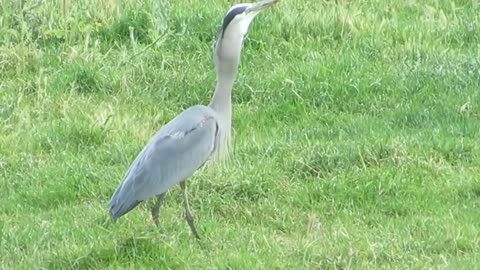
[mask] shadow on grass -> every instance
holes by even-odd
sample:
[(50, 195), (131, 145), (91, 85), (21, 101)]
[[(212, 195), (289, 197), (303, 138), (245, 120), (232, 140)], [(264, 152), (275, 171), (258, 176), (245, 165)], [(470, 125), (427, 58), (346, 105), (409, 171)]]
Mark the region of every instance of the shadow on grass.
[(47, 265), (46, 269), (104, 269), (111, 265), (121, 266), (125, 266), (138, 263), (144, 265), (151, 263), (151, 264), (161, 268), (182, 268), (181, 262), (177, 260), (172, 252), (171, 248), (157, 237), (147, 238), (140, 238), (132, 236), (118, 242), (113, 246), (107, 248), (93, 249), (86, 255), (77, 254), (55, 257)]

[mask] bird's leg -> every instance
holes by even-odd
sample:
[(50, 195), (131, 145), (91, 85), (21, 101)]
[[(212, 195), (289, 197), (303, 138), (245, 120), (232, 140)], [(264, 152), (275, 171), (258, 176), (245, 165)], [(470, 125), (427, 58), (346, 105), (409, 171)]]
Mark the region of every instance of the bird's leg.
[(188, 200), (188, 196), (186, 188), (186, 181), (180, 183), (180, 185), (182, 190), (184, 202), (185, 212), (185, 217), (190, 228), (194, 236), (198, 239), (200, 239), (200, 238), (195, 227), (193, 218), (190, 211), (190, 208)]
[(159, 216), (159, 210), (164, 201), (165, 193), (163, 193), (157, 196), (157, 201), (151, 210), (152, 218), (157, 227), (160, 227)]

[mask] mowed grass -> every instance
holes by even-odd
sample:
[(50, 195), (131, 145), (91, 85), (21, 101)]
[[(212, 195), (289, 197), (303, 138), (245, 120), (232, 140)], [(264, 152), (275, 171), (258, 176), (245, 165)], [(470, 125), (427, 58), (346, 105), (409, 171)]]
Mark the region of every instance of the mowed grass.
[(5, 1), (0, 8), (0, 268), (5, 269), (314, 269), (476, 269), (480, 263), (480, 6), (478, 1), (332, 1), (284, 0), (254, 21), (245, 43), (239, 75), (234, 88), (234, 151), (229, 163), (219, 169), (204, 169), (189, 180), (189, 192), (197, 226), (203, 239), (200, 245), (192, 236), (184, 219), (180, 188), (172, 188), (161, 211), (162, 230), (157, 230), (151, 221), (147, 202), (114, 223), (108, 221), (108, 201), (137, 154), (159, 128), (187, 107), (197, 104), (208, 104), (216, 83), (211, 50), (230, 1), (211, 1), (208, 5), (200, 1), (68, 0), (62, 1)]

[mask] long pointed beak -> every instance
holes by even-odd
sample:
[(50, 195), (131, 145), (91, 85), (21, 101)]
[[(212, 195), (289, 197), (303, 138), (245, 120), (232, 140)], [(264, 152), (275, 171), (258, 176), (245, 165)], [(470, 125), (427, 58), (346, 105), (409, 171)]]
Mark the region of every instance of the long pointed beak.
[(256, 3), (252, 4), (252, 6), (248, 7), (245, 11), (246, 13), (253, 12), (258, 12), (278, 2), (278, 0), (265, 0), (267, 1), (263, 1)]

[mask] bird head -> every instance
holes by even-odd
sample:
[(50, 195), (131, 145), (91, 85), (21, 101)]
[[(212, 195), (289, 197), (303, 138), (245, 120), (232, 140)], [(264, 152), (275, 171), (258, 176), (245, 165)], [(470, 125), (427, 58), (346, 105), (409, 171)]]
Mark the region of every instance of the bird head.
[(221, 38), (225, 38), (225, 36), (233, 36), (231, 37), (239, 36), (243, 37), (247, 33), (249, 26), (255, 17), (264, 10), (268, 7), (276, 3), (279, 0), (267, 0), (262, 2), (254, 3), (249, 3), (239, 4), (235, 5), (229, 9), (223, 21), (222, 27)]
[[(248, 31), (250, 24), (257, 15), (270, 6), (276, 3), (279, 0), (267, 0), (255, 3), (250, 3), (238, 4), (231, 7), (224, 18), (220, 34), (216, 43), (215, 56), (216, 54), (215, 60), (217, 65), (217, 69), (220, 68), (227, 72), (228, 67), (232, 67), (232, 71), (236, 70), (236, 66), (239, 61), (242, 43), (245, 35)], [(224, 67), (220, 67), (220, 61)]]

